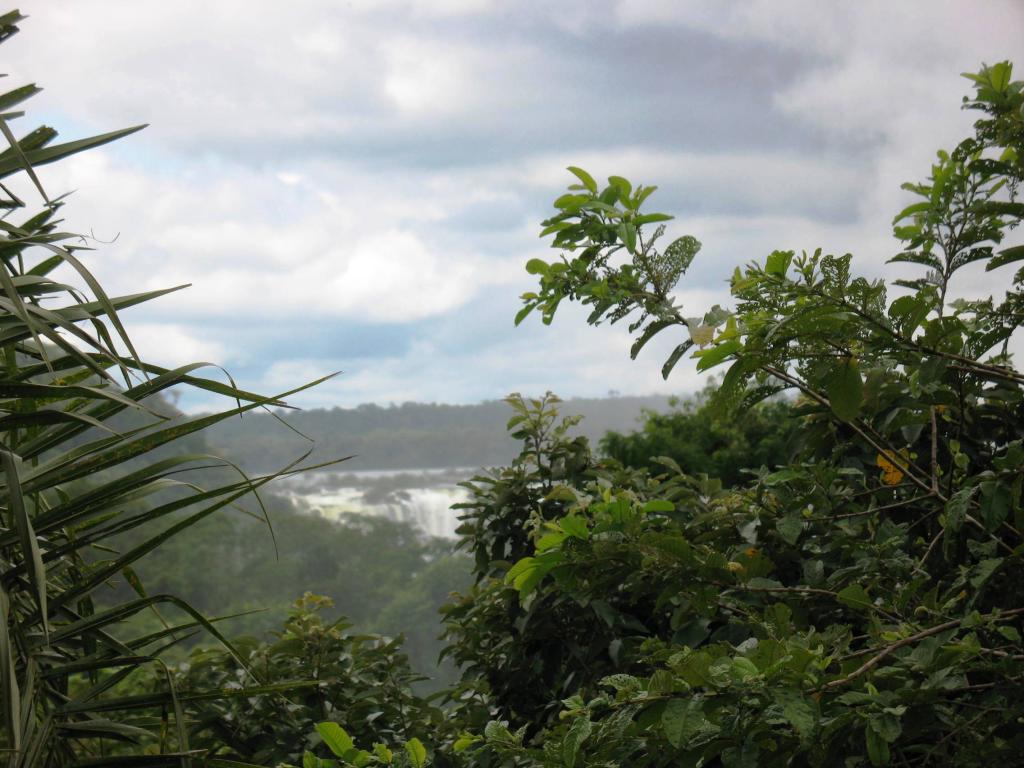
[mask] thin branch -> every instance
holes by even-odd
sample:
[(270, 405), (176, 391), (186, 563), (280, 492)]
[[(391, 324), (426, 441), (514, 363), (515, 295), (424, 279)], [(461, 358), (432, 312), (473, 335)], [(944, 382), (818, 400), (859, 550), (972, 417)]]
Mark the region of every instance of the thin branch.
[[(846, 685), (860, 677), (876, 666), (895, 651), (924, 639), (951, 629), (961, 626), (963, 619), (955, 619), (921, 631), (888, 645), (853, 672), (846, 676), (829, 682), (821, 687), (819, 691), (829, 691)], [(1017, 615), (1024, 614), (1024, 608), (1017, 608), (985, 616), (981, 618), (997, 621), (1006, 619)]]
[(850, 513), (846, 513), (834, 515), (818, 516), (806, 518), (811, 521), (821, 521), (847, 519), (877, 513), (888, 511), (919, 502), (933, 497), (934, 493), (928, 493), (917, 496), (910, 499), (881, 506)]
[[(773, 593), (783, 593), (825, 596), (838, 601), (839, 597), (838, 593), (829, 590), (806, 587), (755, 587), (744, 585), (729, 585), (717, 582), (711, 582), (724, 588), (728, 591), (739, 591)], [(865, 607), (878, 613), (894, 623), (898, 624), (902, 621), (900, 617), (869, 603), (864, 603)]]

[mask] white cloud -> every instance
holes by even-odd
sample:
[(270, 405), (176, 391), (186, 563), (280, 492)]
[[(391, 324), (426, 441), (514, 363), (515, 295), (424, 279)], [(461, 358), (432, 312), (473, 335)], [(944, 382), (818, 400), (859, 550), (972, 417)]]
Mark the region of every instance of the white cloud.
[[(190, 316), (272, 317), (321, 315), (384, 322), (406, 322), (448, 312), (471, 300), (477, 290), (508, 271), (489, 271), (468, 241), (431, 245), (420, 231), (422, 223), (441, 218), (443, 206), (419, 206), (414, 191), (382, 208), (383, 187), (395, 181), (364, 174), (342, 187), (324, 188), (309, 174), (265, 172), (234, 165), (211, 165), (150, 175), (112, 161), (109, 153), (78, 155), (65, 163), (40, 171), (49, 189), (79, 189), (68, 211), (70, 229), (115, 242), (101, 245), (101, 254), (84, 257), (110, 293), (125, 293), (191, 283), (193, 287), (165, 299), (151, 311), (167, 315), (178, 311)], [(453, 196), (446, 208), (456, 211), (463, 203)]]
[[(564, 166), (581, 164), (599, 177), (614, 173), (663, 187), (650, 205), (678, 216), (669, 234), (694, 233), (705, 245), (680, 295), (693, 315), (724, 298), (724, 284), (733, 268), (778, 248), (854, 251), (859, 269), (878, 276), (896, 245), (889, 235), (891, 217), (906, 201), (899, 183), (926, 175), (934, 150), (959, 140), (972, 118), (956, 109), (967, 84), (957, 74), (987, 59), (1024, 58), (1024, 11), (1018, 2), (821, 3), (810, 0), (617, 0), (509, 7), (489, 0), (311, 0), (289, 8), (286, 22), (239, 0), (117, 3), (83, 0), (72, 4), (29, 2), (24, 32), (4, 46), (16, 82), (38, 79), (47, 89), (28, 106), (61, 127), (69, 109), (73, 135), (149, 119), (154, 126), (125, 142), (40, 170), (51, 193), (79, 189), (67, 208), (68, 227), (110, 241), (86, 260), (112, 293), (192, 282), (194, 287), (127, 315), (142, 324), (142, 341), (170, 363), (203, 356), (235, 363), (269, 391), (336, 367), (351, 371), (305, 402), (498, 397), (510, 389), (556, 389), (568, 394), (689, 390), (697, 381), (685, 362), (667, 385), (658, 374), (666, 350), (656, 345), (631, 364), (624, 328), (590, 330), (572, 311), (549, 330), (527, 327), (512, 335), (502, 307), (482, 306), (481, 292), (496, 285), (513, 296), (531, 284), (520, 266), (530, 255), (552, 256), (536, 237), (537, 221), (569, 179)], [(409, 351), (382, 350), (373, 358), (330, 349), (331, 330), (344, 323), (381, 323), (409, 329)], [(272, 365), (238, 345), (231, 328), (297, 328)], [(444, 332), (468, 338), (480, 328), (496, 328), (492, 347), (471, 356), (420, 329), (449, 315), (459, 318)], [(664, 40), (702, 51), (700, 76), (651, 68), (651, 62), (675, 62)], [(971, 286), (985, 293), (1001, 278), (971, 273)], [(746, 70), (754, 59), (778, 66), (768, 79)], [(710, 114), (710, 138), (688, 132)], [(687, 106), (666, 120), (666, 97)]]
[[(682, 199), (673, 201), (677, 214), (692, 209), (753, 210), (762, 214), (813, 210), (825, 215), (843, 212), (857, 190), (869, 182), (868, 172), (852, 161), (834, 156), (748, 150), (699, 152), (633, 147), (625, 147), (571, 154), (573, 163), (587, 169), (598, 179), (614, 174), (625, 175), (635, 183), (671, 185), (682, 192)], [(528, 163), (505, 169), (509, 176), (517, 175), (539, 188), (555, 191), (577, 180), (566, 172), (566, 156), (561, 154), (533, 158)], [(650, 201), (655, 208), (667, 204), (663, 191)]]
[(142, 359), (165, 367), (172, 368), (200, 361), (211, 363), (230, 364), (231, 351), (223, 344), (217, 341), (202, 337), (192, 329), (176, 324), (131, 323), (129, 334), (132, 342)]
[(675, 393), (698, 390), (706, 377), (696, 372), (693, 361), (682, 360), (670, 381), (662, 380), (660, 367), (674, 345), (686, 337), (667, 334), (651, 343), (636, 362), (629, 360), (630, 337), (623, 326), (589, 328), (577, 307), (566, 307), (551, 328), (541, 327), (536, 317), (525, 324), (517, 333), (503, 343), (466, 356), (441, 355), (431, 342), (417, 343), (403, 356), (362, 358), (298, 359), (273, 363), (259, 381), (250, 384), (259, 391), (276, 392), (323, 375), (326, 370), (344, 370), (342, 374), (289, 400), (300, 407), (332, 406), (351, 407), (363, 402), (398, 403), (416, 400), (431, 402), (468, 402), (499, 398), (513, 391), (536, 395), (551, 390), (563, 396), (603, 396), (613, 389), (625, 394)]
[(384, 63), (384, 91), (401, 110), (418, 114), (459, 112), (468, 100), (472, 100), (477, 85), (471, 76), (482, 67), (483, 62), (475, 60), (474, 52), (468, 49), (456, 50), (451, 46), (409, 37), (401, 37), (383, 43)]

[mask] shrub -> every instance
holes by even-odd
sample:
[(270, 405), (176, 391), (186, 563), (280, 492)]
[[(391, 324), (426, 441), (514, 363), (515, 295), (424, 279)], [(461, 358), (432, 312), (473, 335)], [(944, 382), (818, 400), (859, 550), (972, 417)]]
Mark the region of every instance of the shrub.
[(320, 722), (337, 723), (359, 743), (379, 743), (396, 749), (413, 737), (435, 738), (446, 729), (443, 713), (413, 693), (411, 686), (421, 678), (414, 674), (400, 648), (401, 640), (351, 632), (352, 625), (341, 619), (327, 624), (319, 613), (332, 604), (328, 598), (307, 594), (298, 600), (281, 630), (269, 641), (236, 638), (233, 645), (246, 664), (244, 668), (230, 653), (218, 648), (196, 649), (173, 677), (180, 696), (187, 701), (191, 693), (246, 688), (249, 669), (258, 675), (265, 689), (281, 688), (285, 696), (202, 698), (184, 704), (185, 714), (193, 724), (189, 732), (193, 746), (207, 750), (207, 755), (265, 765), (301, 760), (304, 749), (317, 746), (305, 740)]
[[(564, 255), (555, 263), (534, 258), (526, 268), (540, 279), (538, 290), (525, 294), (518, 322), (536, 308), (548, 324), (564, 299), (589, 306), (591, 323), (631, 321), (635, 354), (656, 334), (675, 329), (684, 334), (662, 369), (665, 375), (690, 351), (702, 371), (729, 364), (711, 403), (722, 412), (745, 408), (785, 390), (796, 390), (801, 450), (788, 464), (731, 489), (700, 484), (671, 468), (659, 477), (616, 474), (581, 460), (581, 474), (525, 476), (512, 468), (487, 481), (470, 507), (467, 542), (491, 560), (478, 592), (453, 609), (457, 657), (486, 659), (490, 679), (512, 672), (541, 691), (525, 705), (509, 700), (504, 686), (487, 691), (504, 723), (491, 723), (473, 749), (524, 766), (604, 766), (981, 765), (1017, 762), (1024, 749), (1023, 585), (1019, 558), (1024, 549), (1024, 375), (1014, 368), (1008, 348), (1024, 317), (1024, 268), (1004, 280), (1005, 296), (961, 298), (968, 264), (994, 271), (1024, 260), (1024, 247), (1002, 243), (1024, 214), (1016, 196), (1024, 168), (1024, 86), (1003, 62), (970, 75), (976, 91), (965, 107), (982, 112), (974, 134), (950, 152), (940, 152), (927, 182), (904, 185), (917, 199), (894, 219), (902, 248), (892, 261), (919, 266), (922, 277), (894, 280), (895, 298), (884, 282), (854, 276), (851, 256), (779, 252), (734, 273), (734, 310), (717, 307), (688, 318), (671, 293), (701, 246), (689, 235), (658, 249), (667, 216), (640, 210), (652, 190), (613, 176), (603, 189), (582, 169), (544, 228)], [(541, 449), (524, 454), (534, 468), (560, 465)], [(550, 671), (543, 658), (561, 652), (564, 673)]]

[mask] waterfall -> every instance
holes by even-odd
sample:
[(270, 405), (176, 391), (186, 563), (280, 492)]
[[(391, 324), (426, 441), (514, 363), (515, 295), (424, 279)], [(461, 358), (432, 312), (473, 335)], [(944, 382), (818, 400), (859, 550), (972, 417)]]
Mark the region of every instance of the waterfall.
[(450, 507), (468, 499), (468, 492), (455, 484), (475, 473), (471, 469), (457, 468), (440, 470), (383, 470), (356, 472), (317, 472), (289, 477), (279, 485), (278, 491), (289, 497), (297, 507), (335, 520), (354, 514), (374, 516), (412, 524), (426, 535), (453, 539), (458, 525), (457, 512)]

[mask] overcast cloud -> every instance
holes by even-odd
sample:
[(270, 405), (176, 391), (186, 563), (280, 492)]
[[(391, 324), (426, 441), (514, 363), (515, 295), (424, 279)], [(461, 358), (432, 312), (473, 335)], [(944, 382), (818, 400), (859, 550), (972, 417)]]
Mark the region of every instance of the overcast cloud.
[(852, 251), (862, 271), (880, 275), (895, 246), (888, 225), (904, 199), (899, 183), (925, 176), (935, 150), (965, 136), (972, 118), (957, 108), (967, 85), (958, 74), (1007, 57), (1024, 64), (1024, 2), (905, 2), (566, 0), (556, 3), (473, 0), (306, 0), (302, 2), (51, 0), (21, 6), (31, 17), (2, 51), (9, 84), (36, 81), (47, 90), (29, 103), (29, 121), (53, 124), (66, 139), (147, 121), (151, 127), (129, 139), (41, 170), (50, 193), (77, 190), (65, 210), (69, 227), (104, 240), (89, 264), (112, 293), (191, 283), (193, 287), (126, 314), (144, 353), (166, 365), (201, 359), (222, 363), (246, 387), (272, 392), (336, 369), (346, 373), (296, 401), (308, 406), (406, 401), (475, 402), (515, 390), (580, 395), (693, 391), (700, 379), (685, 365), (665, 383), (658, 373), (667, 341), (630, 363), (625, 329), (589, 329), (573, 310), (546, 329), (535, 320), (513, 329), (518, 295), (532, 285), (522, 266), (530, 256), (548, 256), (536, 226), (569, 179), (563, 167), (573, 164), (660, 187), (650, 204), (677, 217), (669, 233), (696, 235), (706, 246), (679, 294), (693, 315), (729, 298), (724, 282), (734, 267), (779, 248)]

